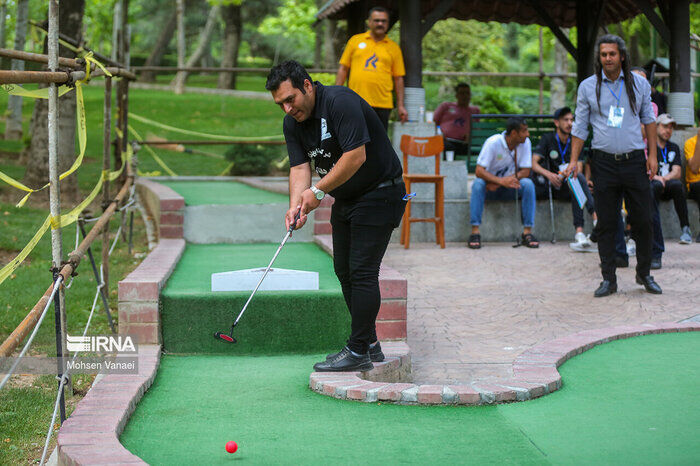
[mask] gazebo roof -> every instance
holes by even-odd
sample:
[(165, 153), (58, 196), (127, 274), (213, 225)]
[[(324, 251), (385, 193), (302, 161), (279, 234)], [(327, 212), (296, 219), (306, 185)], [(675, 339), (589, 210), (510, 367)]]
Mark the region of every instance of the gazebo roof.
[[(533, 5), (539, 5), (555, 22), (559, 27), (574, 27), (576, 23), (576, 0), (534, 0), (530, 1), (514, 0), (495, 0), (489, 1), (475, 0), (454, 1), (442, 18), (454, 18), (462, 20), (475, 19), (482, 22), (493, 21), (504, 23), (513, 22), (523, 24), (538, 24), (547, 26)], [(602, 18), (602, 24), (616, 23), (639, 15), (642, 11), (634, 0), (609, 0), (604, 2), (605, 8)], [(361, 0), (330, 0), (318, 10), (317, 19), (343, 19), (343, 12), (347, 6)], [(445, 0), (421, 0), (421, 13), (424, 18), (441, 4), (445, 5)], [(400, 0), (379, 0), (372, 2), (372, 6), (383, 6), (390, 10), (398, 11)], [(655, 0), (648, 0), (652, 7), (656, 7)], [(694, 4), (700, 0), (690, 0)], [(592, 7), (596, 4), (590, 1)]]

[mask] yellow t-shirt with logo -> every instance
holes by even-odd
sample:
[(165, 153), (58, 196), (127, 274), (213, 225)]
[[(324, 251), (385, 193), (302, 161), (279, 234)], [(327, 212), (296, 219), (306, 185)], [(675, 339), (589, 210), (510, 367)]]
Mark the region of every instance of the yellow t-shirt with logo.
[(373, 107), (382, 108), (393, 108), (392, 92), (393, 88), (393, 78), (406, 75), (402, 54), (399, 45), (387, 37), (378, 42), (374, 41), (368, 31), (363, 33), (352, 36), (347, 43), (340, 60), (340, 64), (350, 68), (349, 87), (356, 92)]
[[(689, 168), (688, 163), (693, 156), (697, 142), (698, 136), (696, 135), (686, 141), (684, 147), (684, 151), (686, 162), (685, 172), (686, 176), (685, 175), (687, 186), (691, 183), (700, 182), (700, 171), (696, 173), (692, 172)], [(686, 187), (689, 189), (689, 186)]]

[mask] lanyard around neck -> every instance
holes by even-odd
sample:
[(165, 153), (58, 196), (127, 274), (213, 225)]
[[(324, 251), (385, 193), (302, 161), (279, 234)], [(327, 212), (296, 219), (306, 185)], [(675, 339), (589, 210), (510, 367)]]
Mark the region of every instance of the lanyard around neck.
[(610, 86), (607, 81), (603, 80), (606, 86), (609, 90), (613, 97), (616, 99), (618, 108), (620, 105), (620, 101), (622, 93), (622, 83), (623, 77), (620, 78), (620, 82), (618, 85), (620, 94), (618, 96), (613, 90)]
[(565, 162), (565, 154), (567, 151), (569, 147), (571, 141), (571, 137), (568, 138), (566, 143), (563, 149), (562, 149), (559, 136), (558, 137), (558, 133), (555, 133), (555, 136), (559, 151), (560, 154), (562, 158), (562, 162)]
[(667, 163), (668, 145), (667, 143), (666, 146), (664, 148), (660, 148), (660, 151), (662, 155), (663, 159), (663, 163), (665, 164)]

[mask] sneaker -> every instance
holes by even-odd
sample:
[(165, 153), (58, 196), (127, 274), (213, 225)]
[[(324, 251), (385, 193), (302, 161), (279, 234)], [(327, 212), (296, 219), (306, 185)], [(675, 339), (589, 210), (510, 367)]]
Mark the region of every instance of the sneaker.
[[(385, 356), (381, 348), (379, 340), (374, 346), (370, 346), (369, 351), (370, 360), (373, 362), (384, 362)], [(340, 352), (337, 353), (329, 354), (326, 358), (327, 361), (333, 358), (339, 356)]]
[(634, 240), (630, 238), (627, 242), (626, 247), (627, 252), (628, 256), (635, 256), (636, 254), (636, 244)]
[(679, 240), (680, 244), (691, 244), (692, 242), (692, 237), (691, 232), (689, 226), (684, 226), (682, 229), (682, 233)]
[(584, 252), (582, 253), (591, 252), (596, 252), (598, 248), (592, 247), (592, 243), (588, 242), (585, 243), (581, 242), (575, 242), (573, 243), (569, 243), (569, 247), (573, 250), (577, 252)]
[(345, 347), (332, 358), (314, 365), (314, 370), (318, 372), (339, 372), (368, 371), (374, 368), (368, 353), (359, 356), (355, 356), (348, 347)]
[(584, 247), (589, 246), (590, 246), (587, 236), (582, 232), (577, 232), (575, 235), (575, 241), (582, 244)]

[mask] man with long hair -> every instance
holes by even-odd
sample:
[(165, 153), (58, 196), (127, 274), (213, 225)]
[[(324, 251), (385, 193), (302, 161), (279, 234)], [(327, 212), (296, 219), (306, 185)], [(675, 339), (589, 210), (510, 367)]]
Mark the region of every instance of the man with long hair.
[[(651, 204), (650, 180), (657, 172), (657, 135), (654, 115), (651, 104), (651, 89), (647, 80), (630, 71), (629, 57), (624, 40), (617, 36), (608, 34), (600, 37), (596, 44), (595, 74), (581, 82), (578, 89), (575, 120), (572, 132), (572, 148), (571, 159), (565, 173), (576, 176), (578, 159), (588, 134), (589, 123), (593, 130), (592, 150), (590, 158), (595, 202), (598, 218), (598, 245), (603, 281), (594, 293), (594, 297), (603, 297), (615, 293), (617, 289), (615, 254), (615, 233), (617, 228), (619, 207), (622, 197), (631, 216), (632, 232), (637, 251), (636, 282), (644, 286), (647, 292), (660, 295), (663, 291), (650, 274), (652, 241)], [(645, 146), (641, 131), (641, 125), (645, 126), (649, 147), (647, 159), (644, 152)]]

